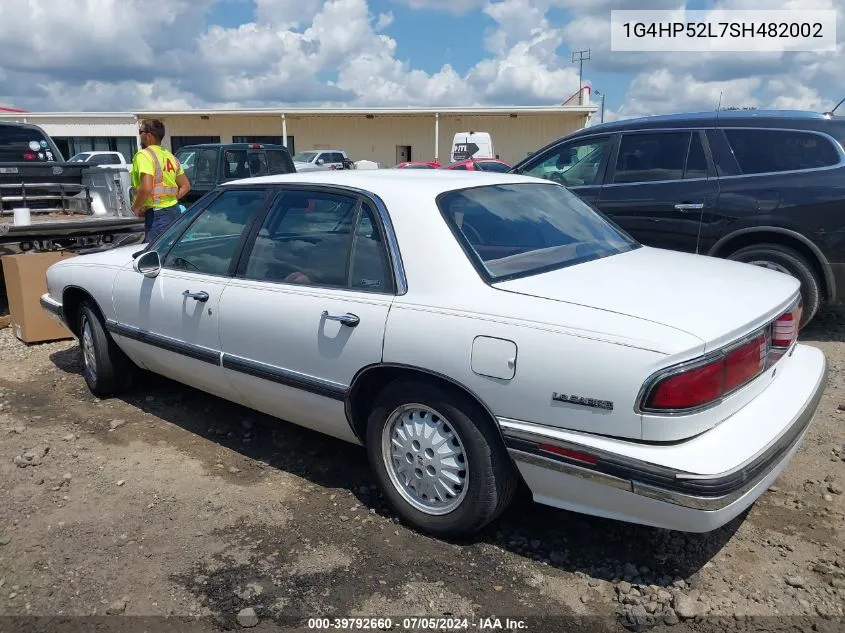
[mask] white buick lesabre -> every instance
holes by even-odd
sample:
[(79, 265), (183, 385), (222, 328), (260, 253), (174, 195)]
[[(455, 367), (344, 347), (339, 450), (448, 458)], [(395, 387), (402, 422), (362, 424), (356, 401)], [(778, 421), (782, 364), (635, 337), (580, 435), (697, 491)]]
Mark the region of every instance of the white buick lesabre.
[(138, 367), (277, 417), (365, 447), (375, 476), (395, 511), (416, 528), (439, 536), (467, 535), (490, 523), (505, 509), (522, 479), (537, 502), (573, 511), (695, 533), (713, 530), (738, 516), (768, 488), (798, 449), (821, 398), (828, 366), (819, 349), (797, 343), (800, 283), (785, 274), (746, 264), (641, 246), (565, 188), (549, 181), (507, 174), (441, 171), (405, 173), (386, 170), (291, 174), (227, 183), (201, 199), (152, 245), (119, 248), (64, 260), (50, 267), (42, 306), (67, 324), (80, 340), (86, 381), (93, 394), (105, 397), (126, 388)]

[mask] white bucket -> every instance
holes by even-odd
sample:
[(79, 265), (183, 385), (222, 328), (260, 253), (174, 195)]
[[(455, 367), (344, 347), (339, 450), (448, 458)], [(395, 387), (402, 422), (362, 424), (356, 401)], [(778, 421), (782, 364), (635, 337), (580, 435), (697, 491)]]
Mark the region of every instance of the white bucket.
[(14, 225), (19, 226), (31, 225), (31, 218), (30, 209), (24, 207), (22, 208), (13, 208)]

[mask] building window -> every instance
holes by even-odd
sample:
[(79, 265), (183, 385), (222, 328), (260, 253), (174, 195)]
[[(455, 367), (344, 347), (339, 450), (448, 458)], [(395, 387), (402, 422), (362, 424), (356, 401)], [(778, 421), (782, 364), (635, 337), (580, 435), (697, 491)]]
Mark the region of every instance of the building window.
[(174, 153), (180, 148), (187, 145), (191, 145), (207, 143), (220, 143), (220, 136), (170, 136), (170, 151)]
[(54, 141), (65, 159), (71, 158), (80, 152), (103, 151), (121, 152), (127, 163), (131, 163), (132, 159), (138, 148), (136, 136), (126, 137), (53, 137)]

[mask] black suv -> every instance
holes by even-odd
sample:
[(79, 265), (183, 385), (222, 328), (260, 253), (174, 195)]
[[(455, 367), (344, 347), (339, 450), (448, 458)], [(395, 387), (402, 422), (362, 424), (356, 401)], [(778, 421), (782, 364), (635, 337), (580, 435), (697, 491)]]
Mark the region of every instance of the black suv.
[(717, 111), (705, 113), (667, 115), (612, 122), (589, 127), (551, 143), (515, 165), (511, 172), (551, 179), (565, 185), (645, 245), (720, 257), (773, 268), (800, 279), (804, 308), (802, 327), (814, 317), (822, 303), (840, 302), (845, 293), (845, 119), (811, 112), (781, 111)]
[(191, 192), (182, 200), (186, 205), (190, 205), (207, 193), (215, 189), (218, 184), (231, 180), (267, 175), (290, 173), (297, 172), (288, 149), (284, 146), (271, 144), (229, 143), (211, 143), (181, 146), (175, 154), (191, 183)]

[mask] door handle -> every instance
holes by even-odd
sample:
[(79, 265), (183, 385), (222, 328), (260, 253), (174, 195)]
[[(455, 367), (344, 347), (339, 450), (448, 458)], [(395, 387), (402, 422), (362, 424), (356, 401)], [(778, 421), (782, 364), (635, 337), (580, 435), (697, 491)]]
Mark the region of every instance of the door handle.
[(360, 320), (357, 315), (349, 313), (342, 315), (332, 315), (327, 311), (322, 311), (322, 317), (328, 320), (338, 321), (344, 325), (351, 327), (355, 327), (359, 324)]
[(704, 205), (703, 203), (683, 203), (679, 204), (674, 204), (674, 209), (682, 211), (699, 210), (703, 209)]
[(209, 294), (204, 291), (193, 293), (188, 290), (186, 290), (182, 293), (184, 297), (192, 298), (200, 302), (206, 302), (209, 298)]

